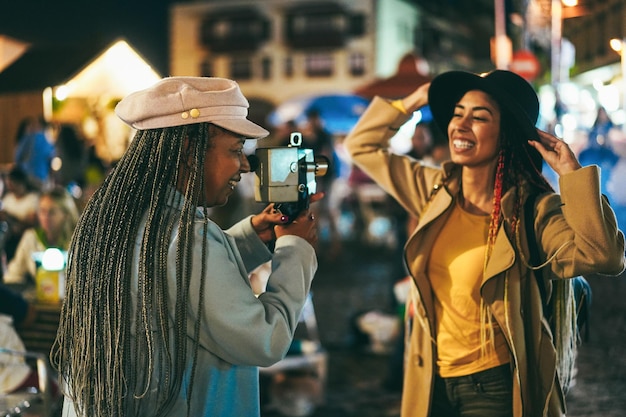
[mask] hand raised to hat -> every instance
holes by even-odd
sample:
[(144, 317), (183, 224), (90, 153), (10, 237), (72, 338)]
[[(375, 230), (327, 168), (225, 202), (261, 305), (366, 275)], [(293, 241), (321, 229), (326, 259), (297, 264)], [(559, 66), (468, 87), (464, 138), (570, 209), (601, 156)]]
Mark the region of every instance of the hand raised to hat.
[(574, 153), (567, 143), (548, 133), (539, 129), (537, 129), (539, 135), (540, 141), (528, 141), (529, 145), (533, 147), (538, 151), (549, 166), (560, 176), (581, 168), (581, 166)]
[(408, 114), (412, 113), (418, 109), (428, 104), (428, 91), (430, 87), (430, 82), (421, 85), (409, 95), (402, 99), (402, 103), (404, 108)]

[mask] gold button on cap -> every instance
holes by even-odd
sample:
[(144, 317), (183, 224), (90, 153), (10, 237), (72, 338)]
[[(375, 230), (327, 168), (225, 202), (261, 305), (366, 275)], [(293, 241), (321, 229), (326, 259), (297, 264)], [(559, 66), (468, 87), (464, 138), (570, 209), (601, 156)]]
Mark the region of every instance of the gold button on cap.
[(196, 118), (200, 116), (200, 111), (196, 108), (194, 108), (189, 111), (190, 116), (195, 119)]
[(182, 119), (188, 119), (189, 115), (188, 112), (183, 112), (181, 115)]

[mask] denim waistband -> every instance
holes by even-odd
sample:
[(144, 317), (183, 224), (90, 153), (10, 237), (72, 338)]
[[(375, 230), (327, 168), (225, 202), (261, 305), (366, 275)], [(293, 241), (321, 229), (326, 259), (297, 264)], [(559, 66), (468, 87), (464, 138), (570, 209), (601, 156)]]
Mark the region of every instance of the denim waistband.
[(509, 363), (505, 364), (467, 375), (455, 377), (440, 377), (446, 381), (474, 381), (478, 379), (486, 378), (496, 376), (510, 375), (511, 372)]

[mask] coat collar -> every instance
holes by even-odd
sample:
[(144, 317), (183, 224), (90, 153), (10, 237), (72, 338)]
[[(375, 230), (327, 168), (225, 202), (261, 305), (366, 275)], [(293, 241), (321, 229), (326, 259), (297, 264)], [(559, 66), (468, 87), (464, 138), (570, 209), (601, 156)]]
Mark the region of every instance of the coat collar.
[(444, 178), (450, 178), (452, 175), (457, 169), (458, 167), (458, 171), (460, 174), (460, 165), (456, 164), (450, 160), (449, 160), (442, 163), (442, 169), (444, 172)]
[[(447, 188), (452, 196), (456, 196), (459, 191), (461, 179), (461, 166), (451, 161), (446, 161), (442, 163), (443, 176), (441, 184), (436, 184), (433, 190), (433, 194), (438, 191), (438, 189), (444, 186)], [(505, 219), (509, 219), (513, 217), (515, 206), (515, 195), (516, 197), (518, 187), (514, 186), (508, 190), (502, 198), (501, 203), (501, 207), (502, 213)], [(520, 187), (522, 192), (528, 196), (529, 186), (525, 180)]]

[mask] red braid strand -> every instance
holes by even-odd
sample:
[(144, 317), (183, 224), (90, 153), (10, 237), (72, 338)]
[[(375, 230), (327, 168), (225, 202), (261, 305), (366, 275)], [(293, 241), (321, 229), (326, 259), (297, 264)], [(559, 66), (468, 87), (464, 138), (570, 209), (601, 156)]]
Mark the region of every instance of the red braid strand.
[(489, 256), (494, 245), (498, 228), (500, 224), (501, 202), (503, 187), (503, 181), (505, 161), (504, 151), (501, 149), (499, 153), (498, 162), (496, 170), (495, 181), (494, 186), (493, 207), (488, 234), (488, 245), (487, 252)]

